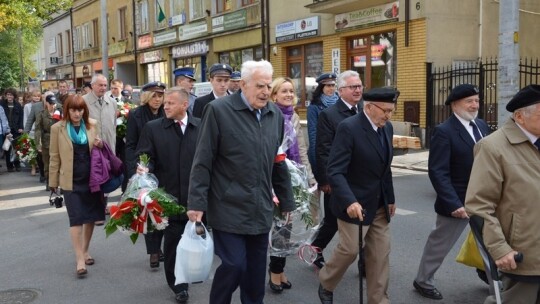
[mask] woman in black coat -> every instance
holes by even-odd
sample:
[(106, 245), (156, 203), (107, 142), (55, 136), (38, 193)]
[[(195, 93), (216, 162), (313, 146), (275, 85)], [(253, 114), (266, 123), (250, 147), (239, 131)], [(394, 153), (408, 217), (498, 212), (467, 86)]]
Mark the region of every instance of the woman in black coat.
[[(143, 86), (141, 97), (141, 105), (129, 113), (127, 125), (126, 136), (125, 154), (126, 174), (129, 178), (135, 174), (137, 166), (138, 160), (136, 153), (136, 149), (144, 126), (148, 122), (152, 120), (164, 117), (163, 104), (163, 95), (165, 88), (165, 84), (160, 82), (152, 82)], [(163, 237), (163, 233), (160, 229), (155, 231), (145, 234), (145, 240), (147, 252), (150, 256), (150, 267), (155, 268), (159, 267), (161, 249), (161, 244)], [(121, 190), (125, 191), (128, 179), (126, 178)]]
[[(13, 136), (13, 143), (14, 143), (19, 136), (22, 135), (24, 127), (23, 124), (23, 120), (24, 114), (22, 105), (18, 102), (17, 91), (12, 88), (5, 89), (4, 98), (1, 103), (8, 120), (10, 129)], [(15, 160), (12, 162), (10, 159), (10, 155), (13, 149), (13, 145), (5, 152), (6, 164), (8, 172), (20, 171), (20, 162), (16, 156)]]

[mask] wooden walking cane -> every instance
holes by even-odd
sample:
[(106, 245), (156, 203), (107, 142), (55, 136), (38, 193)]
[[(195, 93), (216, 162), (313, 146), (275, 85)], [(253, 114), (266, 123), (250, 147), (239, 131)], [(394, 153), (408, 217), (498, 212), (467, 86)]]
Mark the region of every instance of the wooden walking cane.
[[(363, 304), (363, 282), (362, 269), (361, 260), (358, 264), (359, 272), (359, 295), (360, 293), (359, 302), (361, 304)], [(359, 254), (358, 258), (361, 259), (361, 252), (363, 248), (363, 220), (361, 220), (359, 226)], [(365, 211), (366, 210), (362, 209), (362, 216), (364, 219), (365, 215)]]

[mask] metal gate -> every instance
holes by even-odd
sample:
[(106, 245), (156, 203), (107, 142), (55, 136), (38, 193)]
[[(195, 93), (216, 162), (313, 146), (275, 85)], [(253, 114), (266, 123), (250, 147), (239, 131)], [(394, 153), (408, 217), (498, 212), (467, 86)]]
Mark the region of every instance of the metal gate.
[[(450, 107), (443, 105), (452, 89), (457, 85), (467, 83), (476, 85), (479, 89), (480, 107), (478, 116), (486, 121), (492, 130), (496, 130), (498, 125), (497, 100), (497, 92), (496, 88), (498, 64), (496, 59), (489, 59), (484, 62), (464, 63), (452, 66), (442, 67), (434, 67), (432, 63), (427, 63), (427, 74), (426, 82), (427, 86), (426, 107), (426, 147), (429, 147), (430, 138), (433, 128), (447, 119), (451, 113)], [(538, 59), (535, 61), (526, 59), (520, 60), (519, 69), (519, 87), (522, 88), (527, 85), (532, 84), (540, 84), (540, 65)]]

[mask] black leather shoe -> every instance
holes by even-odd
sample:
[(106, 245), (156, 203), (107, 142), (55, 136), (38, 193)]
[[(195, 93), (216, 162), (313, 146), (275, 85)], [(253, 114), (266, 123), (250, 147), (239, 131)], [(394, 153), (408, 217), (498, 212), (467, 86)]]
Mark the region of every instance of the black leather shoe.
[(175, 295), (175, 299), (177, 303), (182, 304), (188, 303), (187, 302), (189, 298), (189, 295), (187, 290), (182, 290), (184, 291), (181, 291)]
[(290, 289), (292, 288), (292, 284), (288, 279), (287, 282), (281, 282), (281, 287), (284, 289)]
[(163, 253), (160, 249), (159, 257), (159, 261), (162, 262), (166, 261), (165, 260), (165, 258)]
[(333, 292), (327, 290), (323, 288), (321, 284), (319, 285), (318, 294), (322, 304), (332, 304), (333, 302)]
[(159, 266), (159, 254), (150, 254), (150, 261), (149, 259), (150, 267), (153, 268), (158, 268)]
[(283, 287), (282, 284), (276, 285), (278, 284), (274, 284), (271, 280), (270, 278), (269, 281), (269, 286), (272, 291), (276, 293), (281, 293), (283, 291)]
[(325, 260), (322, 254), (318, 254), (318, 255), (314, 262), (313, 263), (318, 269), (322, 269), (325, 265)]
[(440, 300), (444, 298), (443, 297), (441, 293), (435, 288), (431, 289), (424, 288), (419, 285), (415, 280), (413, 283), (414, 288), (424, 297), (436, 300)]

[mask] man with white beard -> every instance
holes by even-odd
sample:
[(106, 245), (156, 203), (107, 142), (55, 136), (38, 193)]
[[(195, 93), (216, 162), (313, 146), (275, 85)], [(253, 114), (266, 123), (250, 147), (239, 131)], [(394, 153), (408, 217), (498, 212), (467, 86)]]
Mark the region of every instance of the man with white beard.
[[(462, 84), (457, 86), (452, 90), (445, 103), (446, 105), (450, 105), (453, 113), (446, 121), (435, 128), (431, 139), (428, 166), (430, 180), (437, 194), (435, 203), (436, 223), (427, 240), (419, 267), (418, 273), (413, 283), (416, 290), (424, 297), (439, 300), (443, 298), (441, 293), (434, 286), (434, 276), (446, 256), (458, 239), (469, 222), (469, 219), (464, 207), (464, 202), (474, 157), (473, 150), (474, 144), (489, 134), (489, 127), (485, 121), (477, 118), (479, 107), (479, 91), (476, 86), (469, 84)], [(479, 276), (485, 278), (483, 271), (477, 270)]]

